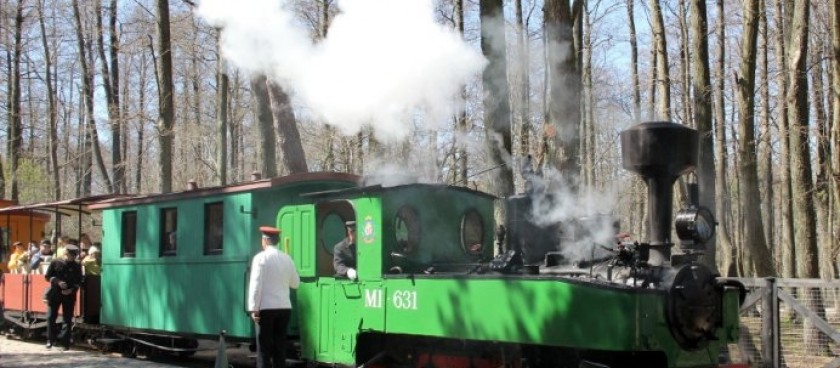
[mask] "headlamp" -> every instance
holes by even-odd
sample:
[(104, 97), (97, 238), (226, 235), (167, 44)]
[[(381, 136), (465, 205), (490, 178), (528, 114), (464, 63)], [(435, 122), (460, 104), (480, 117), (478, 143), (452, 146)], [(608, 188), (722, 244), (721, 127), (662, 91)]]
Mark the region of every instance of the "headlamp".
[(715, 232), (716, 221), (711, 211), (704, 207), (695, 207), (693, 206), (687, 209), (682, 209), (677, 213), (675, 221), (675, 226), (677, 234), (680, 240), (685, 241), (692, 241), (696, 244), (703, 244), (709, 240), (714, 236)]

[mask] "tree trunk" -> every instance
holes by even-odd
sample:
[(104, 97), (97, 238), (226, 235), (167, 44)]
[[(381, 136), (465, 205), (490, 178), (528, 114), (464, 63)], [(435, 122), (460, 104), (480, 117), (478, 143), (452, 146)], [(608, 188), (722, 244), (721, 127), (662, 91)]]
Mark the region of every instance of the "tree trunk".
[[(517, 41), (518, 53), (517, 51), (519, 72), (519, 92), (518, 107), (519, 127), (518, 131), (520, 151), (523, 156), (527, 157), (531, 157), (531, 136), (530, 107), (530, 57), (528, 23), (526, 24), (523, 12), (522, 0), (516, 0), (515, 3)], [(463, 23), (463, 0), (455, 0), (460, 3), (459, 26), (459, 32), (463, 35), (464, 30)], [(464, 121), (466, 118), (466, 114), (464, 110)], [(526, 170), (534, 169), (531, 167)]]
[(823, 40), (815, 40), (815, 46), (812, 50), (811, 58), (815, 61), (811, 69), (811, 78), (813, 85), (813, 110), (815, 114), (816, 132), (816, 168), (814, 188), (814, 197), (817, 223), (816, 225), (820, 278), (831, 279), (832, 242), (830, 242), (829, 217), (829, 194), (828, 179), (830, 152), (829, 127), (825, 103), (825, 94), (823, 80), (824, 71), (822, 60), (827, 55), (823, 55)]
[(251, 91), (254, 98), (259, 130), (260, 156), (259, 164), (261, 174), (266, 178), (272, 178), (277, 176), (276, 153), (275, 132), (272, 115), (270, 99), (268, 93), (267, 79), (265, 75), (259, 74), (251, 77)]
[[(712, 88), (709, 68), (708, 31), (707, 11), (705, 0), (691, 0), (690, 5), (691, 41), (691, 54), (694, 59), (692, 65), (693, 73), (692, 86), (694, 99), (693, 103), (694, 121), (700, 136), (700, 145), (697, 171), (700, 205), (710, 209), (716, 208), (715, 191), (715, 178), (714, 139), (712, 119)], [(712, 239), (705, 246), (704, 264), (717, 270), (716, 257), (716, 240)]]
[(581, 45), (582, 46), (581, 59), (581, 68), (583, 91), (583, 100), (582, 109), (584, 118), (582, 122), (583, 128), (583, 143), (582, 147), (583, 165), (583, 181), (584, 187), (588, 190), (592, 190), (594, 185), (594, 170), (595, 132), (594, 111), (593, 106), (594, 102), (592, 76), (592, 26), (589, 16), (589, 11), (584, 3), (581, 13), (583, 17), (582, 22), (583, 33)]
[(727, 277), (737, 277), (737, 265), (736, 261), (737, 253), (729, 234), (729, 212), (731, 207), (727, 187), (727, 169), (728, 160), (726, 131), (725, 124), (726, 120), (724, 100), (725, 82), (725, 52), (726, 48), (725, 25), (724, 0), (717, 0), (716, 4), (719, 17), (718, 26), (716, 33), (718, 49), (718, 54), (716, 60), (716, 74), (717, 86), (715, 90), (715, 102), (714, 106), (715, 124), (715, 156), (718, 163), (715, 167), (715, 213), (719, 223), (716, 233), (716, 239), (722, 251), (723, 260), (721, 260), (723, 274)]
[[(73, 9), (76, 31), (80, 65), (82, 76), (82, 86), (83, 92), (81, 96), (84, 102), (86, 121), (86, 141), (91, 147), (93, 157), (110, 193), (114, 193), (115, 191), (104, 163), (98, 140), (98, 132), (94, 112), (94, 92), (93, 88), (94, 78), (94, 71), (89, 67), (88, 60), (88, 48), (84, 35), (84, 30), (80, 12), (78, 0), (73, 0)], [(91, 181), (89, 171), (85, 170), (81, 195), (86, 196), (91, 195)], [(84, 154), (90, 157), (89, 153)]]
[(124, 167), (121, 154), (121, 117), (119, 101), (119, 88), (118, 59), (117, 50), (119, 46), (116, 30), (116, 0), (111, 1), (109, 29), (110, 35), (110, 55), (112, 59), (109, 67), (105, 52), (105, 46), (103, 37), (104, 31), (102, 20), (102, 0), (95, 0), (96, 27), (97, 47), (101, 64), (101, 72), (106, 100), (108, 113), (109, 125), (111, 129), (112, 153), (112, 172), (114, 176), (114, 183), (111, 189), (112, 193), (124, 193)]
[(499, 167), (492, 181), (492, 193), (498, 196), (506, 196), (514, 193), (512, 167), (505, 162), (510, 162), (512, 149), (509, 90), (507, 82), (507, 71), (505, 38), (498, 35), (504, 35), (503, 0), (480, 0), (481, 30), (481, 50), (489, 62), (483, 73), (482, 79), (484, 92), (483, 97), (485, 132), (491, 161), (494, 167)]
[[(630, 35), (631, 57), (632, 81), (633, 85), (633, 123), (641, 123), (641, 84), (639, 79), (638, 62), (638, 50), (634, 8), (635, 0), (626, 0), (626, 6), (628, 18), (628, 23)], [(645, 212), (646, 204), (646, 195), (641, 180), (633, 180), (633, 213), (642, 214)], [(637, 237), (645, 233), (644, 224), (644, 215), (639, 218), (634, 220), (634, 225), (631, 230)]]
[(56, 94), (53, 85), (53, 76), (52, 71), (53, 63), (51, 51), (48, 40), (45, 23), (44, 0), (38, 0), (39, 24), (41, 32), (41, 38), (44, 54), (45, 66), (44, 64), (45, 84), (47, 92), (48, 114), (47, 118), (48, 122), (48, 144), (49, 170), (53, 188), (53, 199), (57, 200), (61, 199), (61, 183), (59, 173), (58, 154), (57, 117)]
[(633, 85), (633, 114), (634, 122), (637, 123), (641, 122), (641, 87), (639, 79), (638, 64), (638, 51), (636, 30), (634, 16), (634, 8), (635, 0), (626, 0), (626, 4), (628, 16), (628, 22), (630, 34), (632, 81)]
[(765, 0), (759, 0), (759, 26), (761, 36), (759, 46), (759, 72), (761, 104), (760, 121), (760, 132), (758, 152), (758, 168), (760, 196), (762, 207), (761, 215), (764, 226), (764, 232), (771, 254), (778, 253), (778, 245), (774, 236), (775, 222), (774, 215), (773, 162), (771, 141), (770, 102), (770, 95), (769, 64), (768, 60), (769, 48), (767, 10)]
[[(795, 239), (793, 235), (793, 225), (791, 193), (790, 152), (790, 145), (788, 107), (786, 103), (782, 103), (780, 107), (779, 142), (779, 153), (780, 163), (779, 167), (780, 187), (780, 211), (782, 255), (781, 259), (782, 269), (782, 277), (791, 278), (797, 277), (796, 264)], [(778, 67), (782, 70), (777, 74), (778, 78), (777, 83), (780, 96), (786, 96), (788, 92), (787, 68), (788, 69), (786, 52), (786, 35), (789, 30), (789, 22), (785, 21), (783, 0), (776, 0), (775, 20), (777, 33), (775, 38)]]
[(157, 0), (157, 23), (158, 43), (160, 58), (158, 77), (159, 95), (159, 115), (157, 123), (158, 137), (160, 148), (159, 156), (160, 178), (160, 189), (162, 193), (172, 192), (172, 159), (174, 135), (173, 131), (175, 110), (174, 101), (173, 67), (170, 28), (169, 0)]
[[(466, 186), (468, 183), (468, 166), (469, 160), (466, 141), (466, 137), (468, 133), (467, 106), (466, 107), (467, 91), (465, 86), (461, 92), (462, 101), (459, 102), (460, 106), (457, 116), (456, 128), (460, 136), (457, 140), (457, 149), (455, 169), (457, 174), (455, 178), (454, 182)], [(454, 0), (454, 12), (455, 26), (462, 38), (464, 37), (464, 0)], [(521, 13), (521, 0), (517, 0), (518, 8)]]
[(283, 155), (283, 162), (286, 169), (289, 174), (308, 172), (305, 152), (303, 148), (294, 113), (289, 97), (279, 84), (269, 81), (268, 84), (268, 92), (270, 100), (272, 116), (277, 125), (281, 150)]
[(575, 0), (570, 7), (569, 0), (547, 0), (544, 5), (544, 11), (547, 63), (547, 98), (546, 107), (548, 111), (547, 132), (549, 143), (549, 154), (546, 161), (558, 170), (573, 190), (577, 188), (580, 174), (580, 161), (579, 152), (581, 113), (581, 72), (579, 68), (579, 50), (575, 49), (574, 24), (579, 20), (582, 4), (581, 0)]
[[(689, 34), (695, 30), (690, 30), (687, 21), (688, 16), (687, 14), (685, 0), (678, 0), (678, 18), (680, 33), (680, 78), (682, 86), (682, 120), (684, 125), (697, 128), (693, 120), (694, 116), (692, 112), (694, 107), (690, 99), (692, 94), (690, 89), (693, 85), (689, 73), (695, 46), (690, 44), (693, 40), (689, 42)], [(696, 14), (692, 14), (692, 22), (695, 15)]]
[(657, 72), (656, 77), (657, 81), (659, 98), (657, 106), (657, 118), (668, 121), (671, 121), (670, 82), (669, 69), (666, 36), (661, 8), (658, 0), (650, 0), (652, 15), (652, 28), (656, 52), (657, 66)]
[(15, 16), (13, 49), (11, 59), (9, 94), (9, 101), (8, 112), (9, 116), (8, 143), (8, 151), (7, 156), (11, 162), (10, 172), (11, 176), (11, 191), (10, 200), (17, 202), (19, 199), (19, 185), (18, 172), (22, 146), (21, 92), (21, 74), (20, 67), (22, 55), (22, 28), (25, 20), (23, 13), (25, 0), (19, 0), (17, 4)]
[[(739, 165), (740, 181), (740, 195), (743, 214), (760, 214), (760, 200), (758, 190), (757, 165), (756, 158), (756, 143), (754, 135), (755, 125), (754, 121), (755, 99), (754, 95), (758, 28), (758, 0), (744, 0), (744, 31), (742, 35), (740, 69), (736, 81), (736, 89), (738, 97), (739, 129), (740, 143), (738, 147), (740, 161)], [(758, 216), (744, 216), (745, 226), (744, 243), (749, 251), (758, 277), (767, 277), (776, 275), (774, 266), (764, 238), (762, 219)]]
[(217, 30), (217, 51), (218, 55), (217, 64), (217, 78), (216, 111), (217, 133), (217, 148), (216, 167), (218, 180), (217, 184), (222, 186), (227, 184), (228, 152), (228, 137), (227, 133), (228, 127), (228, 100), (229, 78), (227, 73), (226, 66), (221, 50), (220, 40), (221, 30)]
[[(834, 219), (832, 223), (837, 223), (838, 212), (840, 212), (840, 2), (834, 1), (829, 3), (829, 7), (831, 23), (832, 55), (830, 59), (833, 77), (832, 80), (833, 86), (830, 98), (833, 102), (832, 127), (832, 145), (831, 160), (832, 174), (831, 172), (834, 198)], [(840, 243), (840, 230), (835, 228), (832, 236), (835, 244)]]
[[(797, 258), (797, 270), (800, 277), (819, 278), (819, 266), (813, 190), (809, 143), (809, 118), (807, 61), (808, 49), (810, 3), (796, 1), (790, 24), (789, 42), (787, 46), (788, 78), (788, 89), (785, 102), (788, 107), (788, 115), (790, 127), (791, 169), (791, 190), (793, 205), (794, 234)], [(805, 352), (816, 355), (829, 352), (826, 340), (822, 339), (822, 333), (806, 320), (804, 327)], [(820, 316), (826, 317), (819, 288), (807, 289), (806, 306)]]
[[(135, 184), (134, 191), (137, 193), (142, 193), (142, 176), (143, 172), (140, 164), (145, 152), (144, 128), (146, 119), (146, 113), (145, 109), (146, 103), (145, 92), (145, 88), (138, 88), (139, 119), (142, 123), (138, 124), (137, 135), (137, 155), (135, 169)], [(147, 66), (146, 54), (142, 52), (141, 57), (139, 71), (139, 84), (144, 87), (147, 83)]]

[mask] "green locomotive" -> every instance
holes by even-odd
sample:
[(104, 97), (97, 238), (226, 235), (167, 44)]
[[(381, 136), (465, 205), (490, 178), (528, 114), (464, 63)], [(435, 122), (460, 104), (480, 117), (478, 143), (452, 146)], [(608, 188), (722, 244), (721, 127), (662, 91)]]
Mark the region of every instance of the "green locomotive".
[[(692, 168), (696, 159), (696, 131), (669, 123), (648, 123), (622, 133), (625, 167), (641, 174), (650, 187), (650, 242), (618, 245), (605, 259), (591, 261), (587, 267), (566, 262), (551, 249), (564, 246), (555, 226), (537, 226), (527, 214), (532, 195), (503, 200), (509, 216), (503, 233), (493, 217), (499, 198), (466, 188), (435, 184), (359, 185), (356, 176), (340, 174), (304, 174), (224, 187), (189, 190), (185, 192), (105, 201), (91, 207), (103, 213), (102, 325), (129, 339), (171, 351), (190, 352), (194, 338), (213, 337), (224, 329), (232, 340), (251, 341), (255, 333), (245, 310), (249, 260), (259, 251), (257, 225), (273, 224), (282, 230), (280, 248), (293, 257), (303, 282), (294, 296), (294, 313), (290, 330), (297, 356), (307, 362), (347, 366), (534, 367), (718, 367), (721, 349), (738, 337), (738, 307), (742, 291), (737, 285), (723, 281), (695, 260), (698, 246), (709, 237), (710, 215), (695, 208), (678, 213), (677, 229), (684, 241), (683, 253), (671, 255), (672, 185), (678, 176)], [(356, 221), (357, 279), (336, 276), (333, 267), (333, 246), (344, 238), (344, 222)], [(171, 336), (183, 336), (189, 339), (173, 341)]]

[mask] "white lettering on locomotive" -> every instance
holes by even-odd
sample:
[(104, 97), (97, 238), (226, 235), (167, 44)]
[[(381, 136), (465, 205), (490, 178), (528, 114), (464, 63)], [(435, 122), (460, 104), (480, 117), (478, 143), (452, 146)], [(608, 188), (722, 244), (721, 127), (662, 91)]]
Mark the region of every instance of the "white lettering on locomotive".
[(395, 308), (400, 309), (417, 310), (417, 291), (398, 290), (393, 293), (391, 300)]
[(383, 304), (382, 302), (383, 296), (382, 298), (383, 293), (381, 289), (365, 289), (365, 307), (370, 308), (382, 308)]

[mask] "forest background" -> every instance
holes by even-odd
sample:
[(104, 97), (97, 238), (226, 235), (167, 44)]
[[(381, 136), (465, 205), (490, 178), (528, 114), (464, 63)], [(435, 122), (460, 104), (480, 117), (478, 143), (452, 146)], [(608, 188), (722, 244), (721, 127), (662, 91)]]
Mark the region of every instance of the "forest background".
[[(840, 247), (840, 3), (830, 0), (799, 1), (789, 0), (507, 0), (290, 0), (283, 2), (256, 0), (223, 2), (180, 0), (0, 0), (0, 101), (0, 140), (3, 144), (0, 192), (6, 199), (28, 203), (110, 193), (152, 193), (184, 190), (189, 179), (204, 187), (248, 181), (254, 171), (266, 178), (306, 171), (352, 172), (382, 182), (404, 179), (468, 186), (503, 196), (524, 191), (523, 173), (535, 172), (562, 184), (560, 191), (572, 193), (574, 216), (608, 212), (621, 218), (622, 229), (643, 240), (646, 232), (646, 190), (641, 180), (621, 168), (619, 132), (640, 121), (665, 120), (687, 125), (701, 132), (700, 161), (692, 179), (700, 185), (700, 204), (712, 208), (719, 222), (716, 239), (707, 245), (705, 260), (727, 275), (837, 278)], [(289, 34), (267, 27), (265, 13), (277, 15), (301, 35), (307, 48), (349, 42), (351, 49), (329, 63), (308, 65), (304, 74), (288, 64), (294, 54), (273, 43)], [(325, 98), (312, 100), (308, 84), (295, 81), (302, 73), (327, 86)], [(236, 46), (245, 44), (258, 51), (270, 44), (272, 53), (243, 54)], [(379, 92), (361, 111), (352, 110), (372, 89)], [(227, 17), (244, 13), (244, 28)], [(358, 34), (348, 24), (366, 25)], [(351, 14), (361, 15), (362, 22), (351, 23)], [(415, 26), (427, 33), (406, 31)]]

